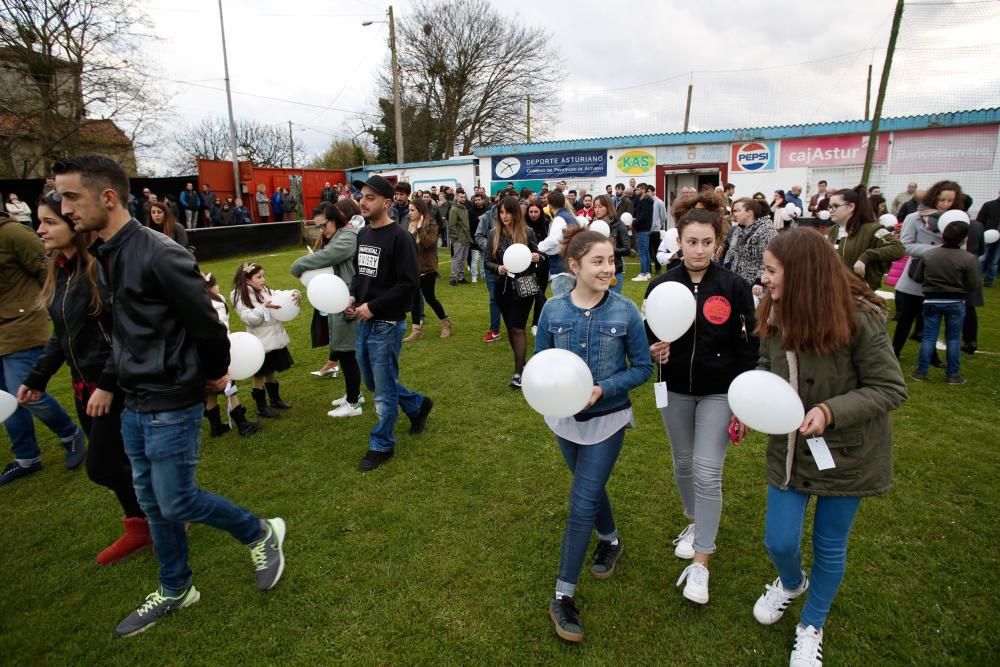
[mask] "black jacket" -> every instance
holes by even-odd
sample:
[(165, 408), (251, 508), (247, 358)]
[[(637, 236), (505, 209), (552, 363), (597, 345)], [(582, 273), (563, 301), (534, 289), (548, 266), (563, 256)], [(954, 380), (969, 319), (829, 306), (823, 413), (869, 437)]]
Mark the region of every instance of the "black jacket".
[(610, 224), (610, 237), (615, 246), (614, 254), (615, 260), (615, 273), (622, 273), (624, 270), (624, 257), (630, 256), (631, 246), (627, 226), (621, 221), (620, 217), (616, 217)]
[(99, 315), (92, 315), (91, 286), (78, 260), (76, 256), (70, 260), (50, 259), (58, 265), (52, 303), (47, 309), (54, 324), (54, 332), (24, 383), (30, 389), (44, 392), (50, 379), (64, 363), (68, 363), (72, 380), (95, 384), (97, 388), (111, 392), (118, 391), (111, 351), (111, 334), (113, 325), (107, 291), (98, 286), (103, 307)]
[(143, 413), (172, 410), (193, 406), (203, 400), (206, 380), (224, 377), (229, 365), (229, 343), (225, 326), (218, 318), (195, 260), (187, 250), (168, 238), (132, 220), (108, 241), (99, 241), (90, 248), (99, 263), (101, 281), (110, 293), (109, 302), (114, 322), (112, 339), (114, 364), (127, 409)]
[(633, 229), (634, 232), (650, 232), (653, 222), (653, 211), (654, 203), (652, 197), (642, 197), (635, 206)]
[[(697, 303), (695, 323), (683, 336), (671, 343), (668, 363), (661, 366), (661, 372), (669, 390), (677, 393), (700, 396), (715, 394), (726, 394), (733, 379), (741, 373), (756, 368), (758, 356), (758, 340), (752, 335), (756, 324), (753, 299), (750, 285), (736, 274), (712, 261), (698, 286), (693, 284), (686, 268), (680, 265), (652, 281), (647, 288), (646, 297), (659, 285), (668, 281), (680, 282), (694, 293)], [(659, 340), (646, 325), (647, 338), (651, 344)]]

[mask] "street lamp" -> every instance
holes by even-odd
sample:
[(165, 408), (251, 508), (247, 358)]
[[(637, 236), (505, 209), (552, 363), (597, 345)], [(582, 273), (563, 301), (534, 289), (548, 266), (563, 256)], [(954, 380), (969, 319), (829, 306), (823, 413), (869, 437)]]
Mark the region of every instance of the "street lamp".
[[(389, 4), (388, 11), (389, 39), (390, 43), (393, 93), (396, 154), (397, 164), (403, 164), (403, 144), (401, 102), (400, 96), (399, 79), (393, 7)], [(386, 23), (386, 21), (364, 21), (361, 26), (368, 26), (378, 23)]]

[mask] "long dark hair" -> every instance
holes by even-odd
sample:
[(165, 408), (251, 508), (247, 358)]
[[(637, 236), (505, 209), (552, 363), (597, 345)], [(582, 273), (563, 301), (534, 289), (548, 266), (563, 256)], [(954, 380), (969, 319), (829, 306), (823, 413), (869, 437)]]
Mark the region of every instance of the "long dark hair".
[(255, 308), (250, 292), (253, 291), (254, 295), (258, 303), (264, 303), (264, 297), (262, 293), (258, 292), (249, 285), (249, 280), (255, 275), (264, 270), (263, 266), (252, 261), (244, 264), (238, 267), (235, 275), (233, 284), (234, 290), (234, 301), (239, 300), (248, 308)]
[[(527, 244), (527, 226), (523, 216), (518, 198), (514, 196), (506, 196), (500, 204), (500, 209), (509, 213), (512, 217), (510, 236), (513, 243)], [(506, 235), (505, 227), (499, 217), (500, 211), (498, 211), (498, 220), (494, 230), (494, 234), (491, 246), (491, 255), (495, 257), (499, 248), (501, 235)]]
[(872, 209), (871, 202), (864, 184), (860, 184), (851, 189), (841, 189), (836, 191), (832, 196), (840, 196), (846, 202), (854, 205), (853, 213), (847, 223), (846, 228), (847, 235), (851, 236), (857, 232), (861, 225), (867, 223), (875, 221), (875, 217)]
[[(98, 286), (96, 261), (89, 251), (90, 239), (88, 233), (74, 233), (72, 243), (76, 251), (75, 255), (78, 263), (78, 270), (87, 280), (91, 294), (89, 315), (98, 316), (102, 311), (102, 304)], [(58, 267), (56, 259), (65, 256), (61, 251), (57, 250), (51, 253), (46, 263), (45, 278), (38, 299), (38, 307), (43, 308), (50, 306), (53, 300), (56, 286)], [(61, 214), (61, 196), (54, 190), (39, 197), (36, 208), (44, 206), (51, 210), (58, 219), (72, 230), (74, 226), (71, 220)]]
[[(328, 202), (318, 205), (313, 211), (313, 216), (322, 215), (327, 222), (333, 222), (337, 230), (341, 229), (347, 225), (348, 221), (343, 212), (337, 205)], [(314, 245), (314, 250), (319, 250), (325, 247), (334, 237), (327, 238), (321, 231)]]
[[(176, 241), (175, 228), (176, 219), (173, 214), (168, 205), (162, 202), (154, 202), (150, 204), (150, 211), (154, 208), (158, 209), (163, 212), (163, 224), (160, 229), (162, 233)], [(148, 226), (155, 230), (158, 226), (153, 221), (151, 214), (148, 220)]]

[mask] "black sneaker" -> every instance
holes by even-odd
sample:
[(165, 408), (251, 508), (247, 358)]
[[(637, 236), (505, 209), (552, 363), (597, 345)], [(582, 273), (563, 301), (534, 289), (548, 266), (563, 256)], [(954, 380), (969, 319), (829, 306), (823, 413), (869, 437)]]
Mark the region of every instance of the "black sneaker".
[(200, 592), (192, 585), (175, 597), (165, 596), (160, 588), (147, 596), (146, 600), (117, 626), (115, 631), (118, 636), (129, 637), (141, 633), (156, 624), (163, 616), (169, 612), (191, 606), (200, 600)]
[(947, 383), (957, 385), (964, 384), (968, 381), (965, 377), (959, 374), (955, 374), (947, 378)]
[(600, 540), (595, 549), (592, 559), (591, 573), (598, 579), (607, 579), (611, 577), (615, 569), (617, 563), (623, 552), (623, 544), (619, 538), (617, 546), (610, 541)]
[(930, 366), (932, 367), (941, 369), (945, 368), (945, 364), (938, 358), (932, 358), (930, 362)]
[(393, 457), (394, 451), (383, 452), (372, 450), (368, 450), (363, 458), (357, 463), (357, 470), (364, 472), (374, 470), (379, 467)]
[(977, 343), (966, 343), (961, 347), (961, 351), (969, 355), (975, 355), (977, 351), (978, 347)]
[(424, 397), (424, 400), (417, 415), (410, 418), (411, 426), (409, 430), (409, 434), (414, 435), (421, 433), (425, 428), (427, 419), (430, 412), (433, 407), (433, 400), (429, 397)]
[(282, 546), (286, 531), (285, 522), (279, 517), (263, 520), (263, 526), (266, 532), (260, 539), (250, 545), (251, 558), (254, 564), (258, 589), (264, 591), (270, 590), (280, 580), (285, 564)]
[(22, 466), (14, 460), (0, 474), (0, 486), (7, 484), (21, 478), (29, 475), (42, 469), (42, 465), (41, 461), (33, 463), (28, 466)]
[(922, 373), (918, 371), (914, 371), (910, 374), (912, 379), (918, 381), (927, 381), (928, 377), (927, 373)]
[(567, 641), (577, 643), (582, 642), (584, 638), (584, 631), (581, 624), (578, 611), (575, 606), (574, 597), (564, 597), (560, 599), (553, 599), (549, 608), (549, 615), (553, 623), (557, 635)]
[(455, 279), (450, 279), (450, 287), (451, 285), (453, 287), (457, 285), (457, 280)]
[(510, 380), (509, 385), (512, 388), (520, 389), (522, 386), (522, 378), (520, 373), (515, 373)]

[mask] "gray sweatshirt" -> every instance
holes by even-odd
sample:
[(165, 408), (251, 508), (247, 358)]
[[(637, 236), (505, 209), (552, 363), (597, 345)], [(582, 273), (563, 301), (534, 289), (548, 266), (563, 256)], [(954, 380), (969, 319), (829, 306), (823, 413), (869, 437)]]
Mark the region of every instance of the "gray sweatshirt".
[(904, 246), (909, 259), (905, 268), (896, 286), (896, 291), (915, 296), (923, 296), (923, 286), (909, 277), (909, 269), (914, 257), (920, 257), (933, 248), (941, 245), (941, 235), (937, 232), (928, 229), (924, 219), (924, 215), (932, 214), (936, 211), (924, 208), (907, 216), (904, 220), (900, 235), (900, 241)]

